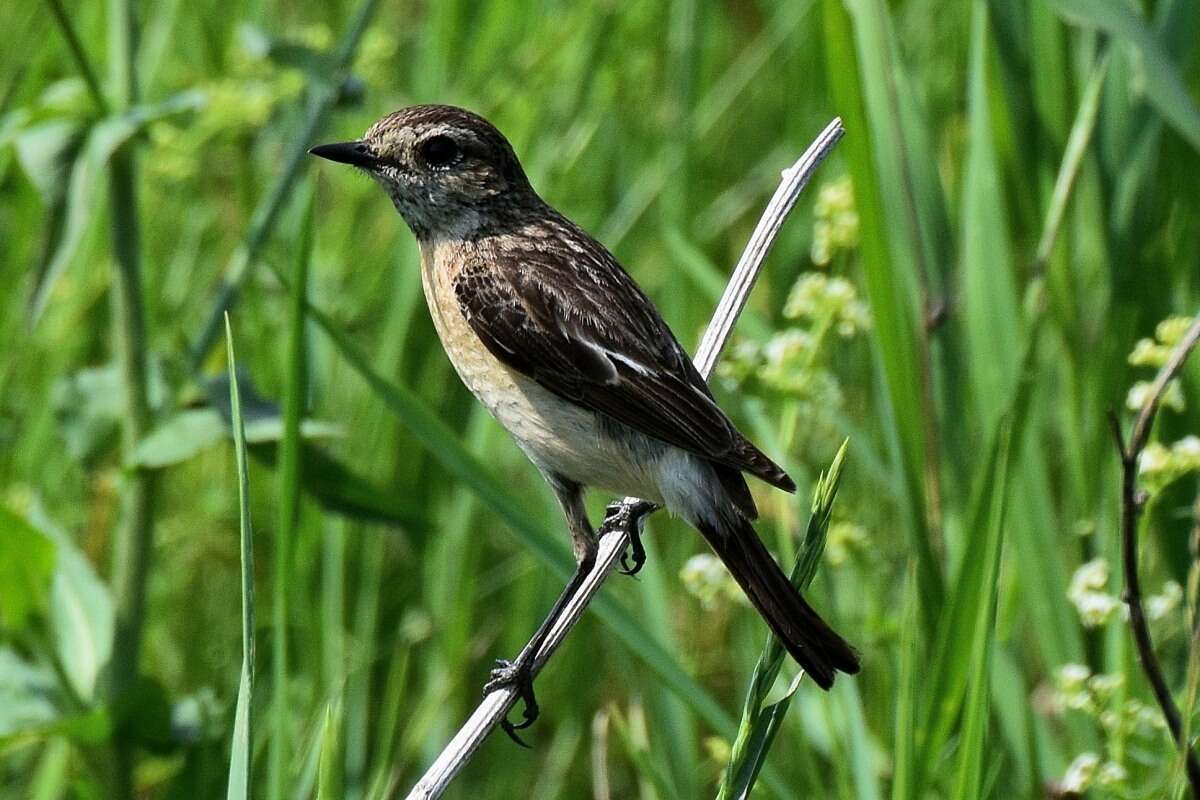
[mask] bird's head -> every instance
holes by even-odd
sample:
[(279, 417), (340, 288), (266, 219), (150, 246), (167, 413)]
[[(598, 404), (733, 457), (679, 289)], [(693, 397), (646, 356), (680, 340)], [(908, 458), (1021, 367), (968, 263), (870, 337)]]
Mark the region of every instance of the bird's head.
[(360, 140), (321, 145), (310, 149), (310, 154), (363, 169), (383, 187), (416, 236), (423, 240), (441, 237), (469, 237), (480, 232), (510, 210), (514, 210), (536, 198), (509, 142), (494, 126), (480, 116), (460, 108), (441, 105), (419, 105), (396, 111), (374, 123)]

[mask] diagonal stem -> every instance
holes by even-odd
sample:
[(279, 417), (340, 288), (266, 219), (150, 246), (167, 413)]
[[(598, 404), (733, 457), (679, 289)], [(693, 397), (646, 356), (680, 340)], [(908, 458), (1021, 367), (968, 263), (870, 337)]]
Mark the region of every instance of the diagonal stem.
[(254, 212), (248, 230), (226, 265), (216, 299), (190, 348), (191, 367), (196, 370), (221, 336), (223, 315), (236, 304), (243, 287), (250, 276), (260, 253), (272, 234), (279, 216), (288, 201), (294, 196), (293, 187), (307, 158), (307, 149), (336, 104), (365, 31), (379, 5), (379, 0), (361, 0), (332, 58), (337, 70), (334, 80), (314, 84), (302, 128), (289, 137), (290, 144), (282, 159), (282, 165), (274, 182)]
[(1200, 342), (1200, 315), (1198, 315), (1157, 375), (1150, 392), (1137, 417), (1128, 444), (1124, 440), (1118, 419), (1114, 413), (1110, 419), (1122, 469), (1121, 513), (1120, 517), (1122, 560), (1125, 583), (1124, 599), (1129, 608), (1131, 629), (1140, 663), (1177, 745), (1184, 755), (1188, 779), (1193, 797), (1200, 800), (1200, 763), (1190, 745), (1184, 738), (1180, 713), (1174, 701), (1154, 651), (1144, 610), (1138, 569), (1137, 524), (1144, 501), (1136, 485), (1139, 457), (1146, 444), (1162, 397), (1169, 383), (1180, 371), (1191, 352)]
[[(796, 162), (782, 173), (782, 180), (754, 231), (733, 273), (694, 358), (697, 368), (706, 379), (710, 376), (752, 289), (769, 251), (799, 195), (821, 162), (844, 134), (841, 119), (834, 119)], [(605, 523), (598, 530), (599, 546), (595, 564), (576, 592), (565, 604), (534, 660), (531, 673), (536, 677), (581, 617), (589, 602), (618, 564), (630, 541), (632, 533), (639, 531), (647, 515), (659, 507), (636, 498), (629, 497), (608, 506)], [(464, 767), (486, 738), (502, 721), (520, 695), (514, 687), (503, 687), (487, 695), (409, 793), (408, 800), (430, 800), (441, 797), (451, 781)]]
[(83, 79), (98, 113), (106, 116), (110, 110), (108, 102), (101, 87), (93, 65), (83, 48), (82, 44), (74, 27), (62, 4), (62, 0), (48, 0), (48, 4), (58, 26), (67, 44), (77, 68)]

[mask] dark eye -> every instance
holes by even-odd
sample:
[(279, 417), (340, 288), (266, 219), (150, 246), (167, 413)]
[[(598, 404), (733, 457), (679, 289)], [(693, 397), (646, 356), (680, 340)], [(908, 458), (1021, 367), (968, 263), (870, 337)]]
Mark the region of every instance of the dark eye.
[(449, 137), (444, 135), (436, 135), (423, 142), (419, 147), (420, 155), (430, 167), (441, 168), (450, 166), (458, 161), (462, 157), (462, 152), (457, 143)]

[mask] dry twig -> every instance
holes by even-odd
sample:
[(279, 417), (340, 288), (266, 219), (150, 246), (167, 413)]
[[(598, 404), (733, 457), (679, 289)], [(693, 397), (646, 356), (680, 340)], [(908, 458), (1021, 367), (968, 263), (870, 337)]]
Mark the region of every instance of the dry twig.
[[(787, 216), (817, 167), (845, 132), (839, 118), (829, 123), (796, 163), (782, 173), (782, 181), (765, 210), (733, 273), (693, 360), (701, 374), (709, 377), (757, 278), (767, 254)], [(630, 542), (630, 533), (639, 530), (646, 516), (658, 507), (636, 498), (626, 498), (607, 507), (606, 520), (598, 532), (599, 548), (595, 565), (548, 635), (532, 666), (533, 676), (537, 675), (578, 621), (589, 602), (618, 563)], [(439, 797), (517, 700), (518, 691), (505, 687), (487, 695), (409, 793), (408, 800), (432, 800)]]
[(1125, 583), (1124, 599), (1129, 608), (1129, 619), (1138, 657), (1171, 732), (1186, 761), (1186, 769), (1193, 797), (1200, 799), (1200, 765), (1189, 743), (1183, 740), (1183, 728), (1181, 718), (1154, 652), (1144, 611), (1138, 570), (1137, 531), (1138, 518), (1146, 499), (1145, 493), (1138, 490), (1136, 483), (1139, 458), (1146, 444), (1162, 397), (1169, 383), (1180, 371), (1189, 355), (1200, 340), (1200, 317), (1198, 315), (1157, 375), (1150, 392), (1137, 417), (1128, 444), (1124, 439), (1116, 413), (1110, 415), (1110, 422), (1121, 462), (1122, 472), (1121, 513), (1122, 560)]

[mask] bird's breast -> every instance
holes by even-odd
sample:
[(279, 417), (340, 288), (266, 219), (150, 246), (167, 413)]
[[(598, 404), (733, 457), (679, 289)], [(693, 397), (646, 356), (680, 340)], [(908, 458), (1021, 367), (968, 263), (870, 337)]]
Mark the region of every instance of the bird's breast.
[(544, 471), (550, 471), (581, 484), (657, 501), (658, 496), (653, 448), (613, 431), (613, 425), (603, 423), (595, 412), (561, 398), (499, 361), (486, 347), (468, 323), (457, 298), (453, 283), (462, 263), (436, 245), (422, 252), (422, 283), (433, 323), (450, 361), (465, 385), (516, 441), (529, 458)]

